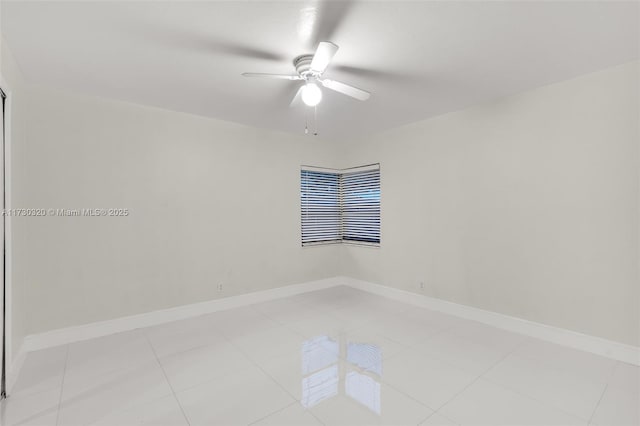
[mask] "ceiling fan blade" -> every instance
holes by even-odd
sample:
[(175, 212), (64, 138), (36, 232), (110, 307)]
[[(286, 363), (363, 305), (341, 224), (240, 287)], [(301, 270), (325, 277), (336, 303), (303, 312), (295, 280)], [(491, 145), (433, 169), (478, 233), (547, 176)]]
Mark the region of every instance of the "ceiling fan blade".
[(325, 71), (334, 55), (335, 55), (339, 47), (335, 44), (330, 42), (320, 42), (313, 57), (310, 67), (311, 71), (321, 74)]
[(324, 79), (320, 81), (322, 85), (327, 88), (341, 93), (354, 98), (361, 101), (366, 101), (371, 95), (370, 93), (364, 90), (333, 80)]
[(302, 101), (301, 95), (304, 87), (304, 85), (302, 85), (297, 91), (289, 106), (291, 108), (297, 107), (297, 106), (301, 105)]
[(313, 5), (315, 15), (312, 24), (312, 31), (308, 41), (310, 44), (305, 48), (312, 48), (316, 46), (318, 42), (325, 40), (331, 40), (344, 25), (357, 1), (355, 0), (341, 0), (337, 1), (320, 1), (308, 2)]
[(302, 77), (295, 75), (272, 74), (266, 73), (242, 73), (242, 76), (247, 77), (252, 77), (269, 78), (274, 79), (295, 80), (302, 80)]

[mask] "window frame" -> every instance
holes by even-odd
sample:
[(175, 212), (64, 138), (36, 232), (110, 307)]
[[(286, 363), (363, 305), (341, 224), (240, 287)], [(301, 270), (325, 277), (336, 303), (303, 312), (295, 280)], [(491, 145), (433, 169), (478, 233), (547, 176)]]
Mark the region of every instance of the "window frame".
[[(340, 244), (362, 246), (377, 248), (381, 247), (382, 235), (382, 212), (381, 205), (382, 193), (381, 170), (380, 163), (373, 163), (364, 165), (341, 169), (304, 165), (300, 166), (300, 183), (299, 188), (300, 192), (301, 222), (301, 227), (300, 240), (302, 247), (324, 246), (325, 245)], [(339, 204), (339, 225), (338, 229), (339, 239), (334, 240), (316, 241), (304, 241), (304, 224), (305, 220), (304, 213), (303, 190), (303, 172), (312, 172), (325, 173), (337, 175), (339, 179), (339, 194), (338, 198)], [(362, 241), (344, 238), (344, 221), (343, 216), (344, 212), (343, 183), (343, 176), (369, 171), (378, 171), (378, 177), (378, 241)]]

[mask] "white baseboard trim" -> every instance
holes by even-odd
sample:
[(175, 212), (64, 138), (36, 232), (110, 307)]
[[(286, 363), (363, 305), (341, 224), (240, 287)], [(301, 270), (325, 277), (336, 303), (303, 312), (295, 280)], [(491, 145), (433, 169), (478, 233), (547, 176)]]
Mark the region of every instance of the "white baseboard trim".
[(348, 286), (402, 302), (483, 323), (502, 329), (599, 355), (627, 363), (640, 366), (640, 347), (625, 344), (573, 331), (498, 313), (451, 302), (365, 281), (344, 277), (341, 281)]
[(298, 284), (290, 285), (252, 293), (212, 300), (204, 302), (160, 310), (124, 317), (54, 330), (26, 336), (22, 346), (23, 352), (28, 352), (113, 334), (166, 323), (223, 310), (235, 308), (332, 287), (343, 283), (343, 278), (335, 277)]

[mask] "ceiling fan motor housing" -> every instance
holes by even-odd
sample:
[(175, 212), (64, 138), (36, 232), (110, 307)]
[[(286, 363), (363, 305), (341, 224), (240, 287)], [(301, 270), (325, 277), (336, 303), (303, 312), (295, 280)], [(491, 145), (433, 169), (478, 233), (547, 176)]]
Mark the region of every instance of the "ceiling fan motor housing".
[(305, 55), (301, 55), (295, 58), (293, 62), (296, 70), (297, 74), (306, 80), (310, 77), (318, 77), (311, 71), (310, 67), (313, 57), (310, 53)]

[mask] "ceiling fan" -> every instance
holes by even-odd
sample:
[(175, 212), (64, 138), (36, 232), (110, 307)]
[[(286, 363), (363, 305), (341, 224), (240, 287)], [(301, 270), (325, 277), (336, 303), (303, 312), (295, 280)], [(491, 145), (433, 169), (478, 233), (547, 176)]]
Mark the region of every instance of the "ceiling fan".
[(294, 75), (261, 73), (243, 73), (242, 75), (246, 77), (257, 77), (288, 80), (305, 82), (299, 89), (291, 103), (290, 106), (295, 106), (300, 98), (308, 106), (315, 106), (319, 104), (322, 99), (322, 92), (318, 85), (319, 82), (323, 87), (338, 92), (364, 102), (370, 97), (371, 93), (355, 87), (338, 81), (321, 78), (339, 48), (336, 44), (325, 41), (319, 43), (316, 51), (314, 55), (307, 54), (296, 57), (293, 62), (297, 73)]

